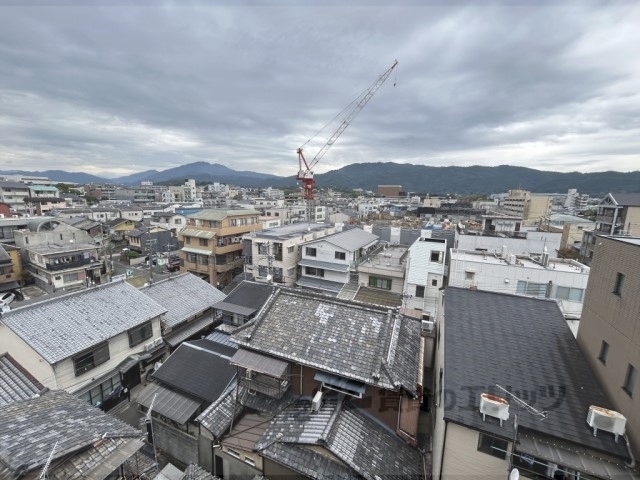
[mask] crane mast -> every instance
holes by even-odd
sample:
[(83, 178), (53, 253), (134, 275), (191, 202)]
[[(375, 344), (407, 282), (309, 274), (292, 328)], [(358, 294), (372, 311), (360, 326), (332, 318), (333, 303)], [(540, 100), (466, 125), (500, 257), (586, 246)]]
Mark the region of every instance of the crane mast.
[(305, 200), (313, 200), (314, 196), (315, 182), (313, 169), (325, 154), (342, 134), (354, 118), (364, 107), (387, 79), (398, 64), (397, 60), (383, 73), (379, 76), (369, 88), (354, 101), (355, 105), (347, 112), (339, 126), (333, 134), (309, 163), (303, 155), (303, 146), (297, 149), (299, 164), (299, 169), (296, 179), (302, 182)]

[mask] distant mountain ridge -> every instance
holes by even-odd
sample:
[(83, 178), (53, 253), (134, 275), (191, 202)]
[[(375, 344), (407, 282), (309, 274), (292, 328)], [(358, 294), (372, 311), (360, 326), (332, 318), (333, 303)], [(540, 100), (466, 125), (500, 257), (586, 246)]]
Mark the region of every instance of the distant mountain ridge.
[[(640, 171), (628, 172), (616, 172), (612, 171), (591, 173), (569, 172), (565, 173), (535, 170), (529, 168), (504, 165), (493, 167), (476, 166), (466, 167), (437, 167), (387, 162), (354, 164), (316, 176), (317, 188), (330, 187), (338, 189), (360, 188), (375, 191), (380, 184), (400, 184), (404, 191), (425, 193), (480, 194), (497, 193), (519, 188), (539, 193), (565, 192), (570, 188), (576, 188), (579, 192), (602, 196), (608, 192), (640, 192)], [(55, 181), (133, 185), (142, 181), (161, 182), (180, 182), (192, 178), (200, 184), (217, 182), (255, 188), (276, 187), (295, 187), (296, 182), (293, 176), (284, 177), (249, 171), (237, 171), (223, 165), (204, 162), (196, 162), (161, 171), (151, 170), (123, 177), (108, 179), (80, 172), (69, 172), (58, 170), (34, 172), (12, 170), (0, 173), (45, 176)]]

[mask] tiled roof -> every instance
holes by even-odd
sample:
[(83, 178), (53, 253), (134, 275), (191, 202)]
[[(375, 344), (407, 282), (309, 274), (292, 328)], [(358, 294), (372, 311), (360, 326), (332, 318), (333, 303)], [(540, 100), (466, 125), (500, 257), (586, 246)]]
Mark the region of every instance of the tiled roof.
[(163, 322), (172, 327), (176, 326), (204, 312), (217, 302), (224, 299), (225, 295), (207, 282), (197, 276), (190, 273), (184, 273), (150, 285), (139, 290), (167, 310), (163, 318)]
[(366, 246), (378, 240), (378, 236), (358, 228), (352, 228), (352, 229), (333, 234), (310, 242), (305, 243), (305, 245), (325, 241), (338, 247), (348, 251), (353, 251)]
[(555, 301), (449, 287), (445, 290), (444, 353), (444, 387), (457, 402), (455, 407), (445, 409), (444, 419), (507, 439), (513, 438), (513, 421), (509, 420), (500, 427), (497, 419), (487, 417), (484, 422), (479, 411), (480, 394), (485, 392), (507, 398), (507, 394), (496, 388), (496, 383), (524, 400), (535, 409), (547, 412), (547, 418), (543, 419), (529, 412), (522, 412), (518, 417), (519, 428), (551, 436), (590, 448), (626, 457), (624, 442), (615, 443), (612, 435), (602, 431), (595, 437), (586, 420), (590, 405), (612, 408), (599, 386)]
[(185, 470), (183, 475), (180, 480), (219, 480), (219, 477), (213, 475), (205, 470), (199, 466), (194, 464), (189, 464)]
[(15, 309), (3, 315), (3, 323), (19, 336), (48, 362), (52, 364), (98, 344), (164, 313), (166, 309), (126, 282), (119, 281), (58, 297)]
[(43, 385), (30, 374), (8, 354), (0, 354), (0, 405), (8, 404), (20, 400), (31, 398), (44, 389)]
[(257, 440), (261, 438), (269, 423), (271, 417), (258, 414), (247, 413), (235, 423), (232, 430), (226, 435), (222, 441), (226, 446), (235, 447), (248, 451), (253, 451)]
[(236, 402), (236, 385), (234, 381), (219, 398), (208, 407), (195, 419), (216, 438), (220, 437), (229, 427), (233, 419), (237, 418), (243, 410), (242, 405)]
[(261, 455), (274, 461), (308, 478), (323, 480), (330, 480), (339, 479), (343, 480), (358, 479), (362, 478), (359, 474), (326, 456), (311, 449), (297, 446), (293, 444), (279, 443), (276, 442), (261, 452)]
[(416, 393), (420, 339), (420, 321), (403, 316), (383, 307), (365, 305), (292, 289), (281, 288), (274, 295), (257, 318), (236, 330), (232, 337), (240, 346), (321, 370), (383, 388), (397, 390), (401, 387), (412, 394)]
[(226, 389), (236, 374), (236, 367), (229, 364), (229, 357), (222, 356), (215, 351), (216, 344), (211, 344), (211, 349), (202, 347), (203, 343), (210, 344), (211, 342), (205, 340), (194, 346), (189, 342), (182, 343), (153, 374), (154, 379), (163, 384), (207, 402), (215, 402)]
[(354, 300), (365, 303), (390, 307), (400, 307), (402, 304), (402, 296), (399, 294), (368, 287), (360, 287), (355, 296)]
[(105, 434), (123, 437), (131, 436), (133, 438), (143, 435), (138, 430), (63, 391), (50, 391), (40, 397), (19, 401), (6, 405), (0, 406), (0, 478), (18, 478), (22, 472), (28, 472), (42, 467), (47, 460), (56, 442), (58, 442), (53, 458), (54, 466), (57, 459), (95, 447), (97, 443)]

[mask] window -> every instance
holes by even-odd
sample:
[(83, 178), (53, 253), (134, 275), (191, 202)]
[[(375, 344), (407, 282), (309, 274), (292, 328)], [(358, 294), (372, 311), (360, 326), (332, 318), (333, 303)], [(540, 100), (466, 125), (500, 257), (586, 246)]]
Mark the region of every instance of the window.
[(579, 288), (565, 287), (558, 286), (556, 290), (556, 298), (561, 300), (565, 300), (578, 302), (582, 302), (584, 290)]
[(261, 277), (267, 277), (268, 273), (268, 267), (266, 266), (259, 266), (259, 274), (257, 274)]
[(624, 284), (625, 279), (625, 275), (621, 273), (617, 272), (616, 280), (613, 292), (614, 294), (619, 296), (621, 295)]
[(64, 273), (63, 278), (64, 283), (67, 283), (79, 280), (79, 272), (76, 272), (74, 273), (65, 274)]
[(501, 459), (505, 459), (506, 457), (508, 442), (504, 440), (494, 437), (480, 433), (479, 438), (478, 451), (488, 454)]
[(187, 253), (186, 256), (186, 261), (190, 263), (196, 263), (197, 256), (196, 255), (196, 254), (191, 253)]
[(547, 284), (541, 283), (537, 283), (522, 281), (518, 281), (516, 292), (517, 294), (524, 295), (532, 296), (540, 298), (544, 298), (546, 293)]
[(287, 253), (289, 253), (289, 254), (294, 252), (295, 248), (294, 246), (289, 246), (287, 249)]
[(74, 357), (73, 358), (74, 367), (76, 376), (78, 376), (109, 360), (109, 352), (108, 343), (104, 343), (88, 351), (86, 351)]
[(305, 274), (308, 275), (313, 276), (324, 277), (324, 269), (312, 267), (305, 267)]
[(259, 248), (258, 249), (260, 255), (268, 255), (269, 253), (269, 245), (266, 243), (261, 243), (263, 244), (259, 244)]
[(442, 252), (436, 251), (432, 251), (430, 257), (431, 262), (443, 263), (442, 262), (442, 256), (443, 258)]
[(182, 223), (182, 219), (174, 219), (174, 224), (177, 225), (181, 225)]
[(419, 298), (424, 298), (425, 294), (425, 287), (423, 286), (416, 286), (415, 296)]
[(241, 457), (240, 453), (232, 449), (228, 448), (227, 451), (228, 454), (232, 456), (237, 458), (241, 458)]
[(629, 364), (627, 370), (623, 387), (622, 387), (625, 392), (631, 397), (633, 393), (634, 388), (637, 377), (637, 370), (633, 365)]
[(198, 264), (203, 265), (208, 265), (208, 256), (202, 255), (198, 255), (197, 258)]
[(370, 287), (372, 287), (389, 290), (391, 289), (391, 281), (390, 279), (378, 278), (369, 276), (369, 281), (368, 283)]
[(475, 272), (467, 271), (465, 273), (465, 280), (473, 281), (475, 276)]
[(601, 346), (600, 352), (598, 358), (604, 366), (606, 364), (609, 348), (609, 344), (605, 341), (603, 339)]
[(306, 247), (305, 252), (306, 255), (309, 256), (316, 257), (316, 248), (308, 247)]
[(346, 258), (346, 253), (344, 252), (340, 252), (336, 251), (334, 257), (336, 259), (341, 260), (345, 260)]
[(432, 279), (431, 285), (433, 286), (437, 286), (438, 284), (438, 280), (436, 279)]
[(80, 399), (94, 406), (98, 406), (102, 403), (103, 399), (109, 395), (114, 390), (119, 387), (121, 383), (120, 378), (120, 374), (118, 373), (87, 392), (81, 395)]
[(202, 246), (208, 246), (208, 240), (204, 238), (200, 238), (199, 241), (199, 245)]
[(187, 236), (186, 238), (185, 236), (185, 244), (190, 244), (191, 242), (191, 238)]
[(150, 321), (147, 322), (132, 329), (128, 331), (129, 342), (129, 346), (132, 347), (137, 345), (144, 341), (152, 336), (152, 325)]
[(245, 457), (244, 460), (244, 462), (253, 467), (256, 465), (254, 460), (248, 457)]

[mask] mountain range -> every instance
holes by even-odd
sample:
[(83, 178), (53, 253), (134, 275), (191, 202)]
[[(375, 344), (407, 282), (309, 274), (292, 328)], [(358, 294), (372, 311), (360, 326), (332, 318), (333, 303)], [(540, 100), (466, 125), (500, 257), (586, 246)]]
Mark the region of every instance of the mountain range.
[[(404, 191), (427, 193), (478, 194), (498, 193), (517, 188), (538, 192), (564, 192), (570, 188), (576, 188), (579, 192), (597, 196), (612, 192), (640, 192), (640, 171), (628, 172), (618, 172), (612, 171), (588, 173), (572, 172), (562, 173), (503, 165), (494, 167), (475, 166), (465, 167), (436, 167), (388, 162), (354, 164), (316, 176), (317, 188), (330, 187), (343, 190), (358, 188), (376, 191), (378, 184), (401, 185)], [(45, 176), (55, 181), (65, 182), (134, 185), (146, 180), (156, 183), (181, 183), (187, 179), (195, 179), (199, 184), (216, 182), (254, 188), (277, 187), (296, 187), (295, 177), (284, 177), (248, 171), (237, 171), (222, 165), (203, 162), (196, 162), (161, 171), (150, 170), (123, 177), (107, 179), (80, 172), (69, 172), (58, 170), (36, 172), (12, 170), (0, 172), (2, 174)]]

